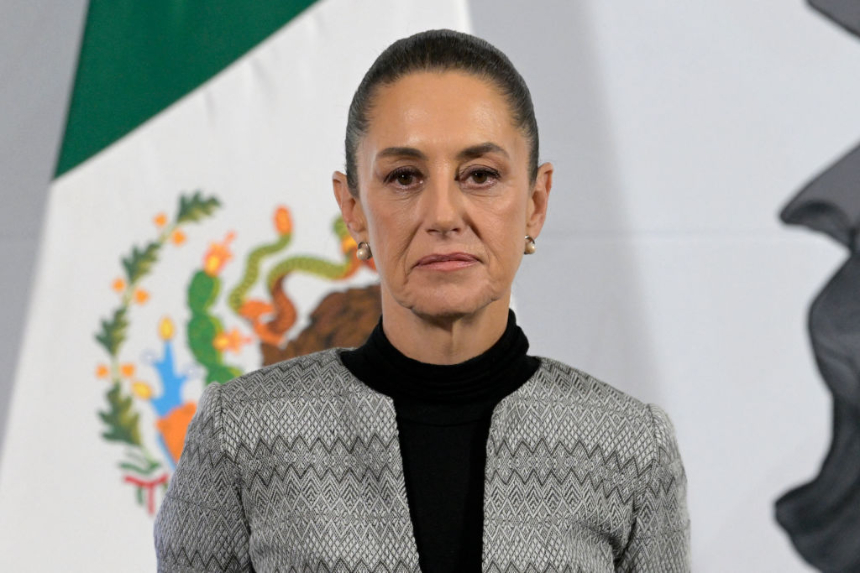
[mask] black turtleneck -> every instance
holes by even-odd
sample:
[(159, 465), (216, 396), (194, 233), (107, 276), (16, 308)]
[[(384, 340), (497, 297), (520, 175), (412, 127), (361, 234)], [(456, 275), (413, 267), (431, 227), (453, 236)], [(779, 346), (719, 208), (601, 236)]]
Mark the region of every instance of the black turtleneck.
[(492, 411), (500, 400), (517, 389), (533, 375), (539, 366), (539, 358), (526, 355), (529, 345), (526, 336), (517, 325), (514, 312), (510, 309), (506, 329), (498, 341), (484, 353), (456, 365), (437, 365), (420, 362), (404, 355), (392, 345), (383, 332), (381, 319), (363, 346), (340, 354), (343, 364), (360, 380), (373, 389), (392, 398), (395, 407), (406, 489), (421, 567), (423, 573), (477, 572), (481, 570), (484, 471), (486, 458), (486, 444)]

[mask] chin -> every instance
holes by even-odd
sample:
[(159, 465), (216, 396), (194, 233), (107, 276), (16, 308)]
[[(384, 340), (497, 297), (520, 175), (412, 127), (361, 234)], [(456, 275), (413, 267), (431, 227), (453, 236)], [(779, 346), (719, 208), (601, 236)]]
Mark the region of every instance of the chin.
[(487, 306), (496, 299), (490, 296), (476, 296), (476, 292), (460, 293), (447, 293), (439, 291), (422, 296), (415, 297), (415, 302), (408, 306), (413, 313), (425, 319), (431, 320), (436, 319), (449, 320), (458, 319), (475, 314)]

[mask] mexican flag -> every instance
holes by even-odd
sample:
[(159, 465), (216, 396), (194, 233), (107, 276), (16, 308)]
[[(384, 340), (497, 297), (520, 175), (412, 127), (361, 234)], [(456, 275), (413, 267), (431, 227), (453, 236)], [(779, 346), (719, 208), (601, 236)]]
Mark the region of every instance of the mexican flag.
[(332, 170), (343, 168), (343, 138), (351, 95), (374, 58), (393, 40), (427, 28), (469, 29), (466, 0), (405, 1), (295, 0), (244, 2), (225, 0), (91, 0), (56, 178), (52, 185), (11, 407), (0, 473), (0, 561), (5, 571), (154, 571), (153, 520), (183, 446), (185, 431), (204, 388), (277, 361), (329, 347), (359, 345), (374, 326), (380, 313), (376, 269), (354, 257), (356, 247), (339, 218), (330, 183)]

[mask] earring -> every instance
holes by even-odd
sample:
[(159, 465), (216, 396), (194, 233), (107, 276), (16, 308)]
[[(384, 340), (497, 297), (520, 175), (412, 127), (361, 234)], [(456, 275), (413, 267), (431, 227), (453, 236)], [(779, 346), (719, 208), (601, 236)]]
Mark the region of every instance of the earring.
[(372, 253), (369, 244), (363, 241), (358, 244), (358, 248), (356, 252), (356, 257), (360, 260), (366, 261), (372, 258)]
[(535, 253), (536, 249), (536, 244), (534, 239), (531, 236), (527, 235), (525, 237), (525, 243), (524, 254), (530, 255)]

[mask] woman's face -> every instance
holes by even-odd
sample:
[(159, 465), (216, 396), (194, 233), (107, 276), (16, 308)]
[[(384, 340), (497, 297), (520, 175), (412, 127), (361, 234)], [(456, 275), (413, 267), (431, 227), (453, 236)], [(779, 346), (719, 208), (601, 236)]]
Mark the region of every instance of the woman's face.
[(473, 314), (497, 300), (507, 310), (512, 282), (523, 255), (526, 234), (536, 238), (544, 222), (553, 166), (541, 165), (536, 183), (530, 185), (528, 169), (529, 142), (512, 120), (508, 103), (491, 83), (461, 72), (415, 72), (377, 90), (369, 115), (369, 129), (357, 148), (356, 160), (359, 197), (350, 196), (343, 173), (334, 174), (335, 194), (354, 239), (369, 242), (381, 279), (384, 314), (395, 304), (425, 318), (455, 318)]

